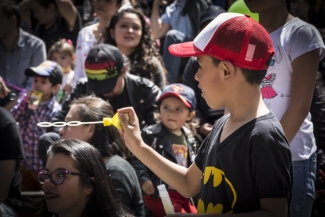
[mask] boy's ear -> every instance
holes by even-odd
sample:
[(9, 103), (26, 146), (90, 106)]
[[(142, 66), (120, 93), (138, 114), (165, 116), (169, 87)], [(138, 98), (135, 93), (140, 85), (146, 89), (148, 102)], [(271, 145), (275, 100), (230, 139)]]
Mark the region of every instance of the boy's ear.
[(224, 72), (224, 77), (226, 81), (227, 79), (227, 81), (232, 78), (233, 78), (235, 70), (235, 67), (231, 62), (227, 61), (223, 61), (219, 64), (223, 64), (222, 65)]
[(194, 117), (195, 115), (195, 111), (190, 111), (188, 115), (187, 121), (191, 121)]
[(59, 91), (59, 90), (61, 86), (61, 84), (57, 84), (53, 86), (52, 87), (52, 93), (54, 94)]

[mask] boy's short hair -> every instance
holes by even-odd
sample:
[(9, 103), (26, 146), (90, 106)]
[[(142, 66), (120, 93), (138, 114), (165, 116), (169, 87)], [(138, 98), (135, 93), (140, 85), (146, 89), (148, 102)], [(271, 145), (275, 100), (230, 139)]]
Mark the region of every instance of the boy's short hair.
[(47, 77), (50, 79), (49, 80), (53, 86), (62, 83), (63, 73), (61, 66), (55, 62), (47, 60), (43, 62), (38, 66), (36, 67), (30, 67), (25, 70), (25, 75), (28, 76), (36, 76)]
[[(245, 69), (241, 68), (241, 71), (243, 76), (247, 82), (248, 83), (251, 85), (257, 85), (261, 84), (262, 80), (263, 80), (267, 73), (267, 70), (262, 70), (256, 71), (258, 70), (253, 70)], [(217, 67), (221, 61), (213, 57), (211, 57), (212, 60), (214, 65)]]
[[(247, 70), (258, 73), (267, 70), (271, 62), (274, 51), (272, 40), (266, 29), (248, 15), (244, 15), (236, 13), (223, 13), (218, 16), (205, 27), (192, 42), (188, 42), (169, 46), (169, 52), (173, 55), (182, 57), (199, 56), (208, 55), (222, 61), (229, 61), (236, 66), (242, 69), (243, 74), (251, 74), (244, 71)], [(244, 78), (251, 77), (250, 75)]]
[(183, 84), (179, 83), (174, 83), (164, 87), (160, 96), (157, 101), (159, 103), (164, 99), (167, 97), (176, 97), (182, 101), (189, 109), (195, 110), (196, 104), (196, 100), (195, 93), (193, 89)]

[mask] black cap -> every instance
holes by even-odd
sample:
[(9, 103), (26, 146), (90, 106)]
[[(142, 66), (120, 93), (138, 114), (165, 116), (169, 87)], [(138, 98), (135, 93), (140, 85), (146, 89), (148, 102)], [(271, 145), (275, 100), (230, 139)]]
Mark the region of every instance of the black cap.
[(28, 76), (34, 76), (51, 77), (51, 79), (52, 83), (57, 84), (61, 84), (62, 82), (63, 76), (63, 72), (61, 66), (55, 62), (47, 60), (36, 67), (30, 67), (25, 70), (25, 75)]
[(85, 61), (85, 68), (86, 74), (88, 78), (88, 86), (89, 90), (94, 92), (96, 95), (100, 95), (104, 94), (109, 93), (113, 90), (115, 86), (119, 76), (121, 75), (123, 70), (124, 60), (123, 54), (119, 51), (117, 47), (107, 44), (100, 44), (91, 48), (89, 52)]
[(218, 6), (213, 5), (209, 5), (200, 15), (200, 20), (199, 27), (202, 28), (202, 25), (208, 21), (210, 21), (212, 20), (222, 13), (226, 12), (225, 11), (224, 9)]

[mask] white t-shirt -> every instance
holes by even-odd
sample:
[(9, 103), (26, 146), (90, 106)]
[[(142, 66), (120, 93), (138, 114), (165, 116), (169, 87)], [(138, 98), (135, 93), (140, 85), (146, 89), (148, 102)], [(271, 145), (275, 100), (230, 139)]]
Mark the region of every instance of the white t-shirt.
[(64, 73), (63, 76), (61, 87), (60, 89), (64, 89), (65, 85), (70, 84), (68, 85), (72, 85), (73, 80), (74, 76), (74, 71), (72, 70), (68, 73)]
[(74, 87), (79, 79), (85, 77), (86, 77), (86, 75), (84, 65), (87, 56), (89, 51), (97, 42), (97, 40), (93, 34), (93, 31), (96, 25), (99, 25), (97, 24), (92, 24), (92, 25), (85, 27), (79, 31), (76, 47), (76, 55), (74, 71), (75, 71), (75, 76), (72, 85)]
[[(292, 69), (291, 64), (294, 59), (308, 52), (320, 48), (319, 59), (320, 60), (325, 56), (324, 44), (318, 30), (313, 26), (297, 18), (294, 18), (280, 28), (270, 34), (274, 45), (275, 53), (273, 60), (275, 60), (274, 65), (269, 67), (267, 74), (261, 85), (261, 90), (264, 101), (270, 110), (271, 110), (280, 121), (288, 107), (290, 99), (290, 91), (292, 80)], [(296, 161), (308, 159), (316, 150), (315, 140), (313, 134), (313, 127), (310, 112), (305, 119), (296, 135), (290, 143), (290, 147), (292, 155), (292, 160)]]

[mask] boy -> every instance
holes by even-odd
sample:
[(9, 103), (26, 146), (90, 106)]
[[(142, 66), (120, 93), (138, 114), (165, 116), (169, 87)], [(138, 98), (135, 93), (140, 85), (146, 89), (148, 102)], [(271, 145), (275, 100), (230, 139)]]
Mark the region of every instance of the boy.
[(291, 155), (287, 142), (280, 124), (271, 112), (266, 107), (261, 97), (259, 86), (271, 61), (274, 51), (271, 39), (265, 29), (259, 24), (248, 16), (234, 13), (223, 13), (216, 18), (191, 42), (169, 46), (169, 50), (173, 55), (182, 56), (198, 56), (199, 69), (195, 77), (198, 82), (204, 98), (212, 109), (226, 108), (230, 112), (215, 123), (211, 133), (207, 137), (201, 146), (194, 162), (188, 169), (174, 164), (163, 158), (153, 151), (142, 141), (136, 117), (131, 107), (118, 110), (119, 113), (129, 113), (130, 119), (128, 123), (122, 114), (119, 115), (124, 129), (123, 134), (127, 145), (134, 155), (139, 159), (152, 171), (185, 197), (190, 197), (200, 192), (197, 210), (199, 214), (212, 214), (207, 216), (214, 216), (218, 214), (228, 215), (234, 213), (238, 216), (287, 216), (287, 212), (292, 184), (291, 179)]
[(29, 191), (38, 190), (39, 186), (36, 171), (43, 168), (41, 160), (38, 153), (38, 137), (45, 133), (44, 128), (37, 127), (37, 122), (49, 121), (62, 107), (56, 102), (56, 93), (59, 89), (62, 82), (63, 73), (61, 68), (57, 63), (50, 61), (46, 61), (35, 67), (30, 67), (25, 70), (25, 76), (33, 76), (33, 81), (32, 92), (37, 91), (42, 92), (42, 95), (37, 106), (32, 101), (31, 94), (23, 95), (19, 100), (17, 104), (11, 111), (12, 115), (19, 124), (20, 134), (21, 132), (26, 159), (21, 165), (22, 183), (22, 190)]
[[(175, 83), (167, 86), (163, 89), (161, 94), (157, 101), (159, 110), (160, 122), (156, 124), (148, 126), (142, 130), (142, 137), (146, 144), (150, 145), (156, 151), (169, 160), (187, 168), (193, 163), (196, 150), (195, 140), (193, 136), (197, 123), (192, 119), (195, 115), (194, 109), (196, 105), (196, 100), (194, 90), (187, 86), (179, 83)], [(155, 217), (162, 217), (166, 215), (162, 206), (161, 200), (158, 196), (158, 189), (155, 187), (162, 183), (162, 180), (153, 173), (142, 163), (136, 158), (133, 159), (132, 164), (136, 171), (142, 189), (145, 194), (144, 199), (146, 205), (152, 212)], [(185, 198), (172, 188), (167, 185), (170, 198), (177, 212), (196, 213), (196, 209), (189, 199)]]

